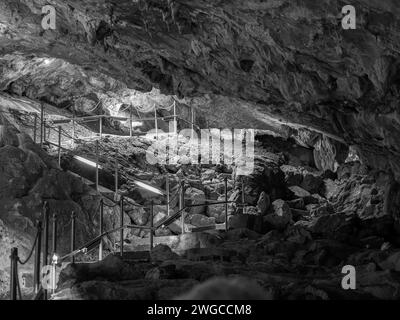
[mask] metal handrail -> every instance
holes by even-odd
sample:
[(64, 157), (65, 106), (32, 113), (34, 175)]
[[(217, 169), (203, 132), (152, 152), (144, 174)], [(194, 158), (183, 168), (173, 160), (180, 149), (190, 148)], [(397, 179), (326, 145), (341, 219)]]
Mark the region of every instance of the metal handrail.
[[(184, 205), (184, 193), (185, 181), (181, 182), (179, 187), (174, 195), (167, 202), (169, 215), (169, 205), (176, 196), (180, 194), (179, 203), (179, 210), (166, 218), (158, 222), (155, 226), (153, 225), (154, 213), (154, 206), (153, 201), (151, 205), (150, 226), (123, 225), (124, 207), (124, 200), (137, 207), (145, 207), (134, 203), (132, 199), (122, 197), (119, 202), (106, 198), (116, 205), (121, 205), (121, 216), (120, 220), (121, 224), (119, 227), (103, 232), (102, 228), (103, 222), (103, 217), (104, 201), (101, 199), (100, 206), (101, 217), (100, 220), (100, 234), (79, 248), (75, 250), (75, 228), (71, 226), (71, 252), (60, 258), (60, 262), (70, 258), (74, 262), (74, 257), (81, 253), (86, 253), (94, 249), (100, 241), (99, 253), (102, 257), (102, 250), (103, 238), (111, 234), (119, 231), (121, 233), (120, 250), (121, 255), (123, 255), (124, 240), (123, 231), (128, 228), (133, 229), (150, 230), (150, 252), (153, 247), (153, 239), (155, 231), (160, 227), (164, 228), (174, 222), (180, 217), (182, 218), (182, 233), (184, 233), (184, 212), (188, 209), (201, 206), (209, 207), (215, 205), (225, 204), (225, 229), (228, 230), (228, 204), (236, 201), (227, 201), (227, 178), (225, 178), (225, 201), (219, 201), (208, 203), (188, 205)], [(39, 299), (43, 295), (46, 300), (47, 296), (47, 291), (43, 289), (39, 282), (41, 226), (42, 225), (38, 224), (38, 237), (35, 241), (34, 246), (36, 245), (35, 256), (35, 290), (36, 294), (35, 299)], [(54, 124), (54, 121), (44, 121), (44, 109), (42, 105), (40, 120), (41, 121), (40, 128), (41, 143), (46, 140), (46, 128), (56, 129), (48, 123)], [(61, 148), (68, 151), (71, 151), (61, 146), (61, 135), (73, 140), (74, 142), (79, 140), (63, 132), (64, 131), (59, 125), (58, 129), (59, 137), (59, 144), (57, 145), (49, 141), (47, 143), (59, 147), (59, 160)], [(18, 255), (12, 254), (11, 258), (12, 268), (12, 287), (19, 288), (17, 280), (14, 275), (17, 268), (13, 265), (18, 263)], [(55, 255), (56, 249), (57, 227), (55, 213), (53, 216), (53, 252)], [(45, 234), (44, 238), (45, 242), (45, 246), (43, 264), (47, 264), (47, 253), (48, 231), (44, 229)], [(180, 119), (195, 126), (193, 122), (180, 118), (174, 111), (174, 115), (158, 118), (163, 120), (171, 118)], [(88, 118), (101, 119), (105, 117), (123, 119), (118, 117), (106, 116), (92, 116), (90, 117), (83, 117), (87, 120)], [(48, 226), (48, 218), (47, 205), (45, 205), (46, 209), (44, 217), (44, 222), (47, 229)], [(37, 113), (27, 113), (35, 115), (35, 123), (34, 136), (36, 139), (36, 129)], [(71, 217), (73, 226), (75, 217), (74, 212)], [(101, 123), (100, 123), (100, 138), (102, 134)], [(72, 121), (79, 121), (75, 116)], [(13, 250), (18, 250), (14, 247)]]
[(159, 222), (153, 227), (146, 226), (142, 226), (134, 225), (130, 224), (114, 228), (103, 233), (97, 236), (86, 243), (79, 248), (65, 255), (58, 260), (63, 261), (67, 259), (77, 255), (80, 253), (88, 253), (90, 247), (94, 247), (100, 240), (109, 235), (116, 232), (126, 229), (133, 229), (152, 230), (153, 232), (160, 228), (166, 227), (172, 223), (179, 218), (182, 213), (183, 212), (188, 209), (196, 207), (205, 206), (207, 207), (215, 205), (234, 203), (236, 201), (216, 201), (218, 202), (200, 204), (188, 205), (174, 213), (174, 214), (170, 216), (166, 219)]

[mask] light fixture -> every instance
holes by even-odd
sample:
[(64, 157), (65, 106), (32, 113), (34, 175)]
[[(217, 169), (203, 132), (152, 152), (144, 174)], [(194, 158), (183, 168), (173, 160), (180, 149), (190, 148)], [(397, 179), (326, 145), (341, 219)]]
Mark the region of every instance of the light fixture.
[(54, 253), (52, 257), (52, 264), (53, 264), (57, 265), (58, 263), (58, 261), (59, 257)]
[(138, 127), (143, 126), (143, 122), (135, 121), (130, 122), (132, 123), (132, 127)]
[[(84, 163), (93, 167), (96, 167), (97, 166), (96, 162), (90, 160), (79, 156), (75, 155), (73, 158)], [(101, 169), (101, 167), (102, 166), (98, 165), (98, 168)]]
[(135, 180), (134, 179), (134, 184), (135, 184), (141, 188), (145, 189), (159, 195), (166, 195), (164, 191), (158, 188), (145, 183), (141, 181)]
[(49, 65), (52, 61), (54, 59), (45, 58), (44, 57), (43, 62), (45, 65)]

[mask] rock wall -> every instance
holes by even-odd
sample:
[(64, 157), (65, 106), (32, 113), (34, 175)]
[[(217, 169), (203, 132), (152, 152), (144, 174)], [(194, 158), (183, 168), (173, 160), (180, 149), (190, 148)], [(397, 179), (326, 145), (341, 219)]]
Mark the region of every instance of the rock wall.
[[(0, 295), (4, 295), (9, 289), (8, 275), (10, 264), (9, 258), (12, 247), (18, 247), (21, 260), (25, 259), (31, 250), (36, 233), (36, 221), (41, 218), (45, 201), (48, 203), (51, 218), (53, 214), (57, 216), (58, 236), (58, 244), (57, 253), (61, 255), (70, 252), (70, 220), (72, 211), (76, 213), (76, 246), (81, 245), (98, 235), (98, 210), (100, 199), (99, 194), (85, 184), (79, 179), (59, 169), (57, 163), (25, 134), (18, 131), (10, 121), (0, 113), (0, 271)], [(28, 263), (20, 268), (20, 275), (24, 272), (32, 273), (33, 258)], [(53, 236), (50, 231), (50, 243)]]
[[(42, 30), (41, 0), (0, 0), (0, 8), (2, 55), (20, 52), (34, 56), (56, 58), (84, 67), (85, 72), (96, 70), (140, 91), (149, 91), (155, 86), (163, 93), (174, 94), (181, 98), (208, 95), (215, 95), (249, 103), (256, 115), (270, 116), (294, 127), (305, 126), (336, 137), (350, 145), (359, 146), (363, 160), (374, 167), (392, 171), (399, 178), (399, 150), (400, 121), (398, 105), (399, 35), (399, 9), (395, 0), (384, 1), (352, 1), (357, 10), (357, 30), (343, 30), (340, 25), (342, 2), (337, 0), (325, 0), (314, 2), (303, 0), (294, 2), (289, 0), (260, 2), (255, 0), (222, 2), (195, 0), (186, 1), (150, 0), (107, 2), (57, 0), (52, 2), (57, 11), (56, 30)], [(19, 80), (13, 84), (5, 80), (8, 89), (19, 93), (24, 86)], [(61, 90), (56, 90), (51, 98), (55, 102)], [(55, 87), (63, 87), (58, 82)]]

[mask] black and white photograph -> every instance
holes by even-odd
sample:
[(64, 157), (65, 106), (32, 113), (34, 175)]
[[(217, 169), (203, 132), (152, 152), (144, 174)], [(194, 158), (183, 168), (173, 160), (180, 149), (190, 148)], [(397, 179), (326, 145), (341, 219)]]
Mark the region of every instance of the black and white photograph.
[(357, 301), (400, 300), (400, 0), (0, 0), (0, 301), (16, 300), (15, 308), (25, 300), (47, 300), (46, 305), (59, 300), (93, 300), (130, 301), (138, 319), (178, 319), (240, 316), (249, 319), (268, 308), (257, 300), (285, 301), (324, 300)]

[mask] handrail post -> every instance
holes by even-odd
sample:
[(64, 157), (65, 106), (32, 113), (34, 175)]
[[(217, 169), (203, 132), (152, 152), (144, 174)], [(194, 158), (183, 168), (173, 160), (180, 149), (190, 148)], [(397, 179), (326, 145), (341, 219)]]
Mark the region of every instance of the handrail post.
[(120, 255), (122, 258), (124, 250), (123, 248), (124, 244), (124, 228), (123, 230), (124, 222), (124, 198), (125, 197), (121, 196), (120, 205), (120, 242)]
[(224, 180), (225, 202), (225, 231), (228, 231), (228, 183), (228, 179), (226, 176)]
[(52, 220), (52, 249), (53, 255), (56, 254), (57, 248), (57, 218), (56, 213), (53, 213)]
[(102, 115), (99, 119), (99, 129), (100, 139), (102, 139), (103, 131), (103, 118)]
[(53, 231), (52, 246), (53, 251), (52, 260), (52, 290), (53, 294), (54, 294), (56, 287), (56, 267), (57, 257), (56, 253), (57, 249), (57, 218), (56, 213), (53, 213), (52, 222), (53, 226), (52, 227)]
[(194, 109), (192, 105), (191, 110), (191, 141), (193, 144), (194, 136)]
[(42, 222), (38, 220), (37, 225), (37, 239), (35, 251), (34, 272), (34, 292), (37, 294), (39, 292), (40, 284), (40, 275), (41, 267), (40, 269), (41, 255), (41, 240), (42, 226)]
[(176, 106), (176, 101), (174, 100), (173, 108), (174, 116), (173, 115), (174, 123), (174, 133), (177, 134), (177, 121)]
[(38, 117), (36, 113), (34, 113), (34, 123), (33, 138), (35, 145), (37, 141), (37, 119)]
[(43, 129), (44, 123), (44, 105), (45, 104), (41, 103), (41, 108), (40, 125), (40, 146), (43, 147), (43, 137), (44, 127)]
[[(100, 229), (100, 235), (104, 234), (103, 233), (103, 224), (104, 214), (103, 199), (101, 199), (100, 202), (100, 223), (99, 221)], [(100, 262), (103, 258), (103, 239), (101, 236), (99, 247), (99, 260)]]
[[(49, 203), (45, 202), (43, 208), (43, 242), (42, 263), (42, 267), (44, 267), (48, 265), (48, 250), (49, 230), (49, 217), (48, 204)], [(44, 290), (43, 293), (44, 300), (47, 300), (47, 290)]]
[(96, 191), (98, 191), (99, 183), (99, 142), (100, 141), (96, 140), (96, 170), (95, 177)]
[(15, 247), (11, 249), (10, 262), (11, 260), (10, 271), (10, 300), (17, 300), (17, 279), (18, 275), (17, 273), (18, 253), (18, 248)]
[(43, 266), (49, 265), (48, 264), (48, 250), (49, 230), (49, 211), (48, 202), (45, 202), (43, 208), (43, 255), (42, 259), (43, 261)]
[(157, 109), (155, 105), (154, 104), (154, 108), (155, 122), (155, 130), (156, 140), (158, 140), (158, 124), (157, 113)]
[(242, 197), (241, 201), (242, 199), (242, 213), (245, 214), (245, 186), (244, 179), (242, 176), (242, 194), (241, 199)]
[(185, 192), (184, 187), (184, 181), (182, 181), (181, 184), (179, 200), (179, 209), (181, 212), (181, 231), (183, 235), (185, 232), (185, 221), (184, 223), (185, 216), (184, 211), (181, 211), (184, 207), (185, 198), (184, 197)]
[(118, 187), (119, 169), (118, 163), (116, 160), (115, 162), (115, 198), (116, 198), (118, 191)]
[(133, 123), (132, 125), (133, 118), (132, 109), (132, 105), (130, 108), (130, 136), (132, 139), (133, 133)]
[(170, 213), (170, 191), (169, 180), (169, 176), (167, 173), (166, 178), (166, 188), (167, 204), (167, 214), (169, 217)]
[(151, 201), (150, 216), (150, 250), (151, 252), (153, 248), (154, 234), (153, 226), (154, 214), (154, 201)]
[(61, 144), (62, 132), (62, 128), (60, 125), (58, 128), (58, 163), (61, 168)]
[(72, 127), (72, 147), (75, 148), (75, 108), (73, 108), (73, 112)]
[[(76, 233), (75, 231), (76, 215), (74, 211), (72, 211), (71, 218), (71, 251), (72, 253), (75, 249), (75, 237)], [(73, 254), (71, 257), (71, 262), (74, 263), (75, 263), (75, 257)]]
[(176, 102), (174, 99), (174, 108), (173, 106), (174, 114), (174, 131), (176, 138), (175, 136), (176, 140), (176, 146), (178, 149), (176, 150), (179, 150), (179, 145), (178, 128), (177, 120), (176, 107)]

